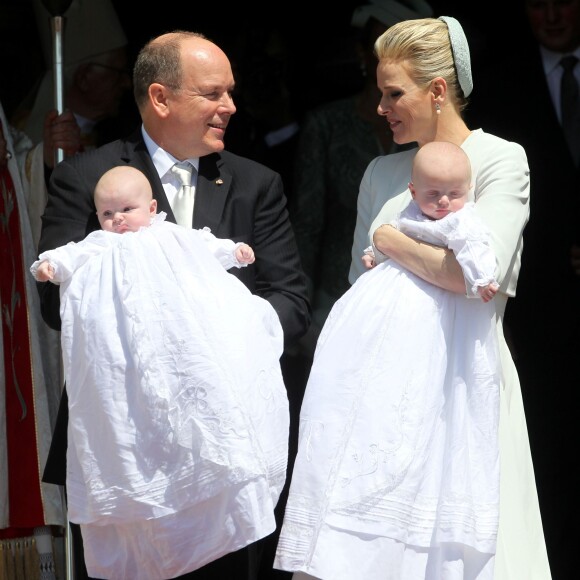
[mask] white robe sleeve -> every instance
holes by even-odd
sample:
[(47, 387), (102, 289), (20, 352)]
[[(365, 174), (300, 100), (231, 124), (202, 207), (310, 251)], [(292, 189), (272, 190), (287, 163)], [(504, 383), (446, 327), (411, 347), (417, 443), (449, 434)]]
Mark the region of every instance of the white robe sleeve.
[(202, 229), (197, 230), (207, 245), (210, 251), (218, 260), (226, 270), (235, 267), (241, 268), (247, 266), (247, 264), (239, 262), (236, 258), (235, 253), (236, 249), (244, 243), (240, 242), (237, 243), (229, 239), (221, 239), (212, 234), (210, 228), (206, 227)]
[(496, 257), (491, 248), (489, 231), (475, 213), (475, 203), (469, 203), (462, 209), (439, 220), (431, 220), (423, 216), (415, 202), (411, 202), (408, 209), (399, 216), (397, 220), (398, 229), (409, 236), (434, 244), (444, 246), (453, 251), (462, 269), (466, 284), (466, 296), (471, 297), (479, 297), (478, 288), (492, 283), (496, 283), (495, 272), (497, 268)]
[(37, 273), (40, 263), (46, 260), (50, 263), (54, 271), (54, 277), (51, 282), (58, 285), (63, 282), (69, 279), (75, 271), (88, 261), (92, 257), (103, 252), (108, 248), (112, 246), (120, 234), (102, 231), (96, 231), (88, 235), (85, 239), (78, 243), (72, 242), (58, 248), (41, 253), (38, 259), (31, 265), (30, 270), (33, 276), (37, 279)]

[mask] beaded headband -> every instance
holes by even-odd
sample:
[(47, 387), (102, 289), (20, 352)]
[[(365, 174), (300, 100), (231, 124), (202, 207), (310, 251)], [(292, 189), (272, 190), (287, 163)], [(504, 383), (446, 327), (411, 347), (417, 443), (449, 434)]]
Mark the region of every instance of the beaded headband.
[(442, 16), (438, 18), (447, 24), (450, 41), (459, 83), (466, 98), (471, 94), (473, 88), (473, 84), (470, 60), (470, 54), (467, 39), (461, 25), (455, 18), (447, 16)]

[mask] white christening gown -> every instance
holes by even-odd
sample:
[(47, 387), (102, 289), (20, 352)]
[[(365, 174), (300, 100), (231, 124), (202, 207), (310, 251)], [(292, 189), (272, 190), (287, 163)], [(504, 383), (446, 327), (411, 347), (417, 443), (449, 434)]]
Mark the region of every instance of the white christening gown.
[(275, 528), (274, 509), (286, 477), (289, 418), (288, 403), (279, 363), (284, 338), (277, 314), (267, 301), (253, 294), (225, 269), (236, 265), (232, 241), (218, 240), (208, 231), (191, 230), (164, 221), (161, 213), (150, 227), (122, 235), (98, 230), (81, 242), (43, 253), (39, 258), (51, 260), (61, 285), (62, 346), (69, 407), (67, 466), (67, 495), (70, 521), (81, 524), (88, 576), (113, 580), (161, 580), (181, 575), (270, 534)]
[[(301, 410), (299, 447), (274, 567), (304, 573), (326, 580), (391, 580), (492, 578), (499, 514), (499, 462), (498, 439), (500, 374), (494, 303), (449, 292), (427, 283), (389, 259), (361, 276), (334, 306), (319, 338)], [(494, 281), (495, 259), (488, 245), (487, 232), (474, 213), (473, 203), (437, 222), (423, 218), (413, 201), (394, 224), (410, 236), (453, 248), (471, 290)]]

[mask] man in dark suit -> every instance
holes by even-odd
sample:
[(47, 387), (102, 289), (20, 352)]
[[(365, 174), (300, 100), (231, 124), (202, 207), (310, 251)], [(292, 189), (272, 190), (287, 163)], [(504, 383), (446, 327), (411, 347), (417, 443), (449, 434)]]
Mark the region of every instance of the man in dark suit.
[[(561, 82), (565, 71), (560, 64), (561, 57), (572, 55), (580, 57), (580, 0), (524, 0), (520, 27), (511, 27), (513, 49), (503, 49), (500, 62), (488, 63), (486, 70), (474, 74), (475, 84), (486, 89), (477, 91), (467, 113), (472, 125), (521, 144), (527, 153), (530, 170), (530, 220), (524, 232), (524, 248), (516, 298), (508, 303), (505, 321), (521, 383), (546, 541), (553, 580), (567, 580), (574, 576), (577, 568), (573, 532), (576, 528), (575, 515), (578, 510), (576, 499), (580, 483), (570, 460), (577, 452), (580, 442), (577, 418), (580, 388), (580, 267), (577, 262), (580, 249), (580, 172), (577, 153), (566, 141), (561, 102)], [(576, 82), (580, 84), (580, 63), (576, 63)], [(580, 115), (580, 103), (576, 103), (576, 115)]]
[[(165, 34), (149, 42), (138, 54), (133, 74), (134, 94), (143, 124), (137, 131), (127, 138), (110, 143), (96, 150), (65, 159), (55, 169), (51, 177), (48, 203), (44, 214), (39, 253), (72, 241), (79, 241), (99, 226), (93, 201), (93, 193), (97, 180), (112, 166), (129, 165), (140, 169), (150, 180), (159, 211), (166, 211), (169, 221), (175, 221), (173, 207), (180, 186), (171, 169), (175, 163), (187, 160), (193, 166), (194, 206), (189, 227), (198, 228), (209, 227), (214, 235), (248, 243), (255, 249), (256, 261), (253, 265), (232, 272), (253, 292), (269, 301), (278, 314), (284, 331), (285, 345), (289, 345), (305, 333), (310, 322), (310, 312), (305, 281), (287, 211), (280, 175), (260, 164), (224, 151), (224, 135), (231, 116), (236, 110), (232, 98), (234, 79), (229, 60), (220, 48), (199, 34), (178, 32)], [(254, 579), (259, 565), (259, 546), (253, 545), (222, 558), (182, 577), (200, 579)], [(64, 394), (44, 476), (44, 481), (65, 485), (67, 401)], [(43, 317), (51, 327), (59, 329), (59, 288), (49, 283), (39, 284)], [(75, 559), (82, 561), (82, 552), (77, 551), (80, 537), (77, 526), (72, 526), (76, 540)], [(77, 580), (86, 574), (81, 567)]]

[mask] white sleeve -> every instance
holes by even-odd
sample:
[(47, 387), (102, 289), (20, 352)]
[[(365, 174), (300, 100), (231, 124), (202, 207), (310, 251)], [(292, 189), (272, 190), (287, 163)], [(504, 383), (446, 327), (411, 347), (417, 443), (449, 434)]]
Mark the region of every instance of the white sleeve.
[(462, 269), (465, 278), (468, 297), (479, 297), (477, 292), (479, 287), (486, 286), (492, 282), (498, 284), (495, 276), (497, 265), (496, 257), (491, 247), (489, 231), (477, 217), (472, 208), (466, 208), (454, 215), (455, 220), (454, 228), (447, 234), (447, 247), (453, 251)]
[(348, 278), (351, 285), (357, 280), (359, 276), (367, 271), (361, 259), (365, 251), (372, 243), (369, 233), (371, 224), (374, 218), (373, 212), (374, 200), (371, 185), (371, 178), (376, 161), (376, 159), (369, 164), (365, 171), (360, 186), (357, 201), (357, 216), (353, 240), (351, 255), (351, 264)]
[[(368, 166), (361, 182), (357, 209), (358, 213), (353, 250), (353, 266), (350, 273), (349, 279), (351, 283), (367, 269), (361, 269), (360, 258), (361, 254), (368, 245), (372, 245), (373, 235), (377, 228), (384, 224), (397, 225), (392, 221), (402, 212), (412, 199), (408, 187), (411, 171), (412, 162), (417, 148), (376, 157)], [(389, 257), (375, 249), (375, 257), (377, 264), (385, 261)], [(358, 261), (354, 261), (355, 255)]]
[(209, 250), (218, 260), (223, 267), (227, 270), (233, 267), (246, 267), (247, 263), (242, 263), (237, 260), (235, 254), (236, 249), (244, 243), (240, 242), (237, 243), (232, 240), (219, 238), (212, 234), (210, 228), (206, 227), (202, 229), (197, 230), (206, 243)]
[(497, 267), (495, 255), (491, 248), (489, 230), (478, 217), (475, 212), (475, 204), (469, 203), (462, 209), (448, 215), (440, 220), (422, 219), (419, 212), (405, 212), (399, 219), (400, 230), (411, 237), (448, 248), (453, 251), (456, 258), (462, 269), (466, 284), (466, 296), (471, 297), (479, 297), (478, 288), (496, 282), (495, 273)]
[(71, 277), (75, 271), (92, 257), (101, 253), (107, 248), (110, 247), (115, 238), (110, 237), (121, 235), (108, 232), (99, 231), (89, 234), (85, 239), (78, 243), (72, 242), (58, 248), (41, 253), (37, 261), (32, 264), (30, 268), (31, 273), (36, 279), (38, 267), (42, 261), (48, 261), (54, 270), (54, 278), (51, 282), (58, 285)]
[(496, 257), (497, 269), (495, 274), (501, 291), (509, 296), (514, 296), (521, 260), (521, 254), (523, 247), (523, 231), (529, 216), (530, 173), (525, 152), (521, 146), (484, 133), (481, 138), (465, 147), (474, 167), (475, 189), (475, 211), (490, 231), (490, 244)]

